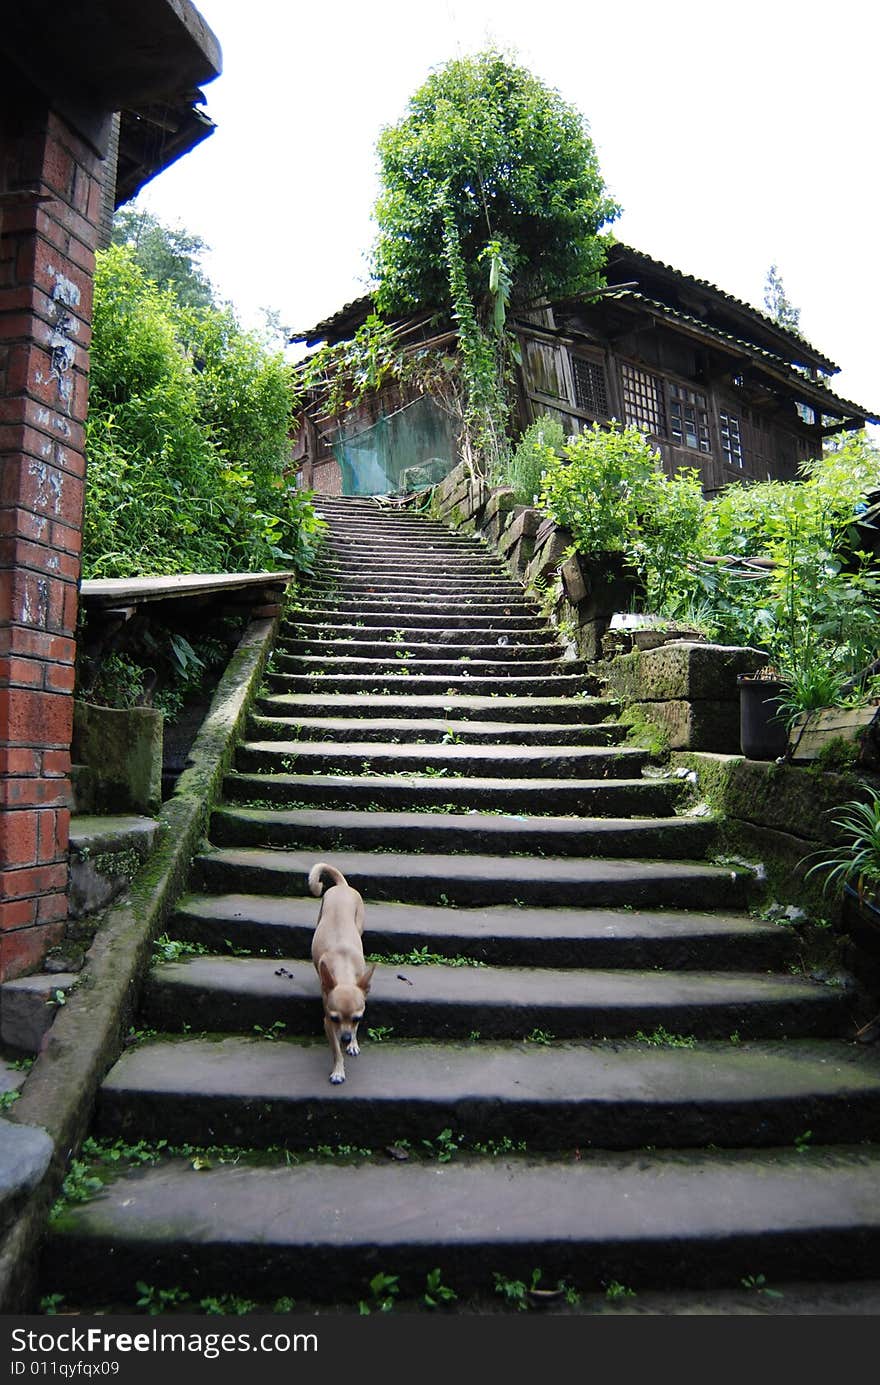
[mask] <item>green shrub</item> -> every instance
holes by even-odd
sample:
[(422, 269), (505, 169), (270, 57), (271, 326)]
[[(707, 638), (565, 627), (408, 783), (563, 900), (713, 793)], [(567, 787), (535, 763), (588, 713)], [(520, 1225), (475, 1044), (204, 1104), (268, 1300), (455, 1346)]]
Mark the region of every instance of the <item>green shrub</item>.
[(307, 496), (295, 490), (289, 475), (290, 429), (295, 400), (288, 363), (239, 327), (230, 309), (182, 308), (170, 290), (160, 290), (136, 263), (131, 249), (114, 245), (99, 254), (96, 268), (89, 415), (86, 434), (87, 472), (82, 575), (96, 577), (268, 569), (309, 563), (319, 526)]
[(561, 422), (546, 413), (526, 428), (506, 465), (495, 480), (497, 484), (510, 486), (514, 491), (517, 502), (528, 505), (535, 505), (542, 489), (544, 474), (561, 451), (565, 442), (565, 435)]

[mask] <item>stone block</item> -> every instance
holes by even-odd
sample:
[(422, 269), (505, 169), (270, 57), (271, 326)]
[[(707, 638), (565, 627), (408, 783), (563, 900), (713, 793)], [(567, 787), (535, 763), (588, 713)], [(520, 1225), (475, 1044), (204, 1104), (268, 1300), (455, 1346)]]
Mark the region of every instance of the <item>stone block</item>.
[(450, 471), (447, 475), (435, 488), (433, 498), (438, 505), (443, 505), (447, 503), (449, 498), (460, 484), (469, 474), (466, 464), (462, 462)]
[(525, 571), (526, 584), (532, 584), (540, 580), (546, 580), (559, 570), (565, 552), (571, 541), (571, 537), (567, 531), (554, 527), (542, 538), (541, 528), (535, 538), (534, 554)]
[(515, 514), (502, 535), (498, 545), (499, 551), (502, 556), (507, 556), (516, 545), (522, 545), (523, 541), (529, 541), (530, 550), (534, 549), (534, 539), (543, 518), (542, 512), (532, 508), (524, 507)]
[(515, 494), (512, 488), (496, 488), (490, 491), (486, 503), (484, 517), (487, 522), (499, 515), (508, 513), (513, 510), (516, 504)]
[(67, 995), (79, 978), (73, 973), (48, 974), (40, 973), (5, 982), (0, 987), (0, 1040), (18, 1050), (30, 1053), (38, 1052), (45, 1034), (51, 1026), (58, 1007), (55, 994)]
[(766, 662), (766, 653), (745, 647), (673, 641), (651, 650), (633, 652), (613, 661), (609, 668), (609, 680), (618, 695), (637, 701), (668, 701), (727, 700), (738, 704), (737, 675), (753, 673)]
[(723, 811), (730, 818), (764, 829), (779, 831), (810, 841), (831, 842), (841, 835), (831, 820), (838, 814), (841, 803), (854, 799), (868, 800), (867, 787), (852, 776), (828, 773), (816, 774), (807, 768), (741, 759), (732, 764), (724, 786)]
[(148, 856), (157, 837), (158, 823), (152, 818), (119, 815), (115, 817), (74, 817), (71, 822), (68, 909), (71, 919), (84, 918), (106, 907), (124, 891)]
[(75, 807), (78, 812), (96, 811), (150, 813), (158, 813), (162, 802), (163, 716), (158, 709), (146, 707), (120, 709), (103, 707), (78, 700), (74, 704), (72, 755), (75, 762), (86, 767), (88, 773), (77, 778), (77, 793), (90, 795), (85, 799), (77, 797)]
[(732, 755), (738, 752), (740, 739), (739, 706), (737, 701), (708, 699), (693, 702), (682, 700), (639, 702), (633, 704), (649, 720), (662, 727), (668, 733), (670, 749), (704, 751)]

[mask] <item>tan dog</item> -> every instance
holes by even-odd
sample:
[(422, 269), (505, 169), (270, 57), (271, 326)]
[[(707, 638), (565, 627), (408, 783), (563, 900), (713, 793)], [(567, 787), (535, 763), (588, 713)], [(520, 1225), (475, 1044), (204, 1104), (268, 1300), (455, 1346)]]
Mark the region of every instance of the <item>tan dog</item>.
[[(362, 943), (364, 907), (362, 896), (348, 884), (344, 876), (337, 868), (322, 862), (314, 865), (308, 876), (309, 889), (314, 896), (323, 896), (311, 949), (312, 959), (320, 980), (324, 1010), (324, 1025), (334, 1062), (329, 1080), (336, 1085), (345, 1081), (343, 1043), (349, 1056), (358, 1056), (357, 1027), (363, 1016), (375, 964), (366, 969)], [(331, 883), (325, 893), (325, 882), (328, 878)]]

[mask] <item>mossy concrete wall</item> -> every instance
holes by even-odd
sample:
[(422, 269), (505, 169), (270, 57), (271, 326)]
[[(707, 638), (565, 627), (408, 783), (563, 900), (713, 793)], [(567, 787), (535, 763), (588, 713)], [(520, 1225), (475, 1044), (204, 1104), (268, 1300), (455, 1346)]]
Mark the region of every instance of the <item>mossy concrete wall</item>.
[(101, 706), (78, 700), (74, 704), (72, 756), (76, 771), (73, 778), (76, 813), (139, 813), (150, 815), (158, 812), (162, 804), (163, 713), (157, 709), (143, 706), (120, 709)]

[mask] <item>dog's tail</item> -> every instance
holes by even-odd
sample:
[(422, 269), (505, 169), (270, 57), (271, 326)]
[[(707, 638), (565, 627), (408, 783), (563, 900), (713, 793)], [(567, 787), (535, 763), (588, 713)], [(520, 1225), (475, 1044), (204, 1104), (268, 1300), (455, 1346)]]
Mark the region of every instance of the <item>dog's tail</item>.
[(316, 896), (321, 896), (325, 887), (325, 877), (329, 877), (329, 883), (333, 885), (339, 884), (344, 885), (348, 883), (342, 872), (335, 867), (323, 862), (319, 862), (314, 865), (309, 873), (308, 883), (311, 893)]

